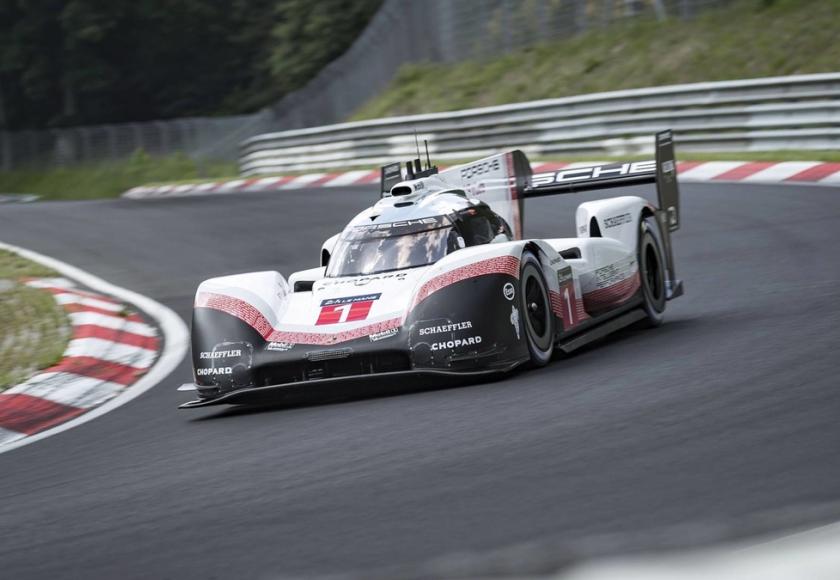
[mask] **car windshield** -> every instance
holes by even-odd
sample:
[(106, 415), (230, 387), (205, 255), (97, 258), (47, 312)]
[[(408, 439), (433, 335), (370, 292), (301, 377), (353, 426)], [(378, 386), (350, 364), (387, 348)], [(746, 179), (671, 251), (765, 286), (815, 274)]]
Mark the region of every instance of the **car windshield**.
[(336, 246), (327, 268), (327, 276), (332, 277), (367, 275), (383, 272), (423, 266), (435, 263), (448, 253), (463, 247), (463, 242), (447, 216), (439, 216), (391, 223), (347, 227)]

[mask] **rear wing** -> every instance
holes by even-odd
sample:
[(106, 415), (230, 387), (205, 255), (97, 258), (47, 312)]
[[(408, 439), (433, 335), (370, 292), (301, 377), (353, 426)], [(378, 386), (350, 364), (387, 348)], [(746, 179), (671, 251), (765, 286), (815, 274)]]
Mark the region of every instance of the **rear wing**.
[(655, 184), (658, 198), (658, 206), (655, 211), (668, 270), (666, 282), (669, 299), (682, 294), (682, 284), (676, 278), (670, 234), (680, 228), (680, 211), (677, 169), (672, 132), (668, 130), (655, 134), (655, 160), (609, 164), (532, 174), (522, 192), (523, 197), (528, 198), (648, 184)]
[(550, 172), (532, 174), (530, 182), (525, 188), (523, 194), (526, 198), (560, 194), (574, 193), (620, 187), (648, 184), (656, 184), (659, 209), (667, 212), (667, 229), (672, 232), (678, 230), (680, 225), (679, 204), (679, 194), (676, 176), (676, 163), (673, 144), (672, 131), (656, 133), (656, 159), (651, 161), (626, 162), (559, 170)]

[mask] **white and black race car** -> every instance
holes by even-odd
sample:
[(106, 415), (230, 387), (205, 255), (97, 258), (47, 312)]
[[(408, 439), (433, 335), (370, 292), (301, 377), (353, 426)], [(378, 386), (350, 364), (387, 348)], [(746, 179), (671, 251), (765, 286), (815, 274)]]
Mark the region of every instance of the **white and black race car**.
[[(656, 134), (656, 160), (595, 166), (534, 174), (522, 151), (507, 152), (439, 172), (435, 167), (421, 168), (419, 159), (408, 163), (405, 176), (399, 163), (383, 167), (381, 200), (355, 217), (342, 232), (323, 243), (320, 266), (285, 277), (273, 270), (208, 279), (197, 289), (192, 322), (193, 383), (180, 388), (197, 391), (198, 399), (181, 405), (182, 409), (219, 404), (250, 404), (274, 401), (291, 392), (382, 381), (399, 386), (411, 378), (463, 377), (508, 371), (526, 364), (545, 366), (556, 349), (567, 352), (635, 322), (660, 325), (667, 301), (682, 294), (682, 283), (676, 279), (671, 247), (671, 233), (679, 227), (679, 197), (671, 132)], [(624, 196), (581, 203), (576, 212), (577, 237), (529, 240), (521, 234), (525, 198), (648, 183), (657, 185), (658, 207), (642, 197)]]

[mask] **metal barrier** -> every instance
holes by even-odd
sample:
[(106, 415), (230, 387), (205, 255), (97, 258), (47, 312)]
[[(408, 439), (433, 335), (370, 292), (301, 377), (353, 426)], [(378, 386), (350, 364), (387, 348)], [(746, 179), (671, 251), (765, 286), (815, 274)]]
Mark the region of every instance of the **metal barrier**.
[(105, 161), (124, 158), (140, 149), (152, 155), (165, 155), (180, 151), (198, 159), (236, 159), (238, 142), (263, 132), (321, 125), (346, 119), (369, 99), (386, 88), (401, 65), (414, 62), (457, 62), (471, 58), (488, 58), (540, 42), (570, 37), (581, 32), (604, 27), (616, 22), (636, 18), (691, 18), (708, 9), (728, 5), (732, 0), (426, 0), (384, 0), (382, 6), (359, 37), (343, 55), (325, 67), (304, 87), (287, 95), (271, 106), (252, 115), (194, 118), (32, 131), (0, 131), (0, 170)]
[(517, 146), (530, 156), (609, 155), (651, 154), (653, 132), (672, 127), (682, 151), (760, 151), (794, 149), (828, 150), (840, 147), (840, 73), (821, 74), (692, 84), (628, 90), (450, 112), (380, 119), (264, 134), (246, 140), (240, 148), (240, 169), (245, 176), (292, 171), (371, 166), (412, 157), (415, 152), (414, 131), (421, 141), (428, 138), (430, 152), (439, 160), (470, 159)]

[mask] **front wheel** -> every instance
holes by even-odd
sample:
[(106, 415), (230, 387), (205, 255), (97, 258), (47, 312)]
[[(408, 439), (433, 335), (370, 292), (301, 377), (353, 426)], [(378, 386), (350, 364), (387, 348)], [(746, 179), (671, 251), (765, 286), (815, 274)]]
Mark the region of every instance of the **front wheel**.
[(638, 253), (639, 273), (644, 301), (643, 308), (647, 316), (646, 325), (652, 327), (661, 325), (663, 321), (666, 302), (665, 279), (665, 270), (662, 255), (661, 246), (653, 233), (653, 229), (646, 221), (642, 221), (639, 236), (639, 248)]
[(532, 253), (526, 251), (522, 258), (520, 272), (520, 304), (524, 314), (525, 332), (531, 363), (538, 367), (546, 365), (550, 361), (554, 348), (554, 331), (555, 325), (554, 316), (551, 310), (547, 286), (543, 276), (540, 264)]

